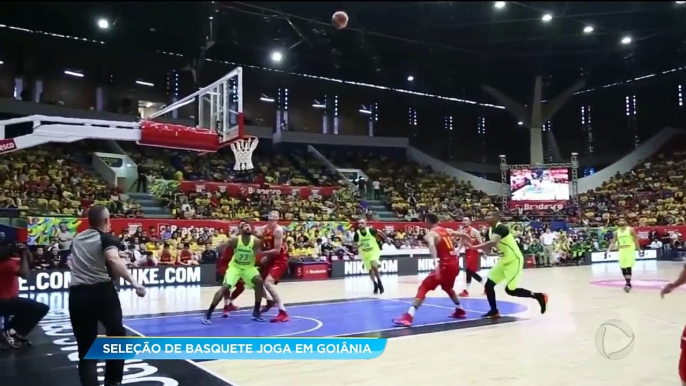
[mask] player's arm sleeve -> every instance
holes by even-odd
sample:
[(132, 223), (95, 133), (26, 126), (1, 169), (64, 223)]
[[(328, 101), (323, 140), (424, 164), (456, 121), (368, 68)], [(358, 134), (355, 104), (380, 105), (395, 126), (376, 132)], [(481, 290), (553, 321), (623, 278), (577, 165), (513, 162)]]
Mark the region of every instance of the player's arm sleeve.
[(354, 237), (353, 241), (357, 243), (358, 241), (359, 243), (359, 236), (358, 232), (356, 232), (354, 233)]
[(492, 232), (493, 235), (499, 235), (501, 239), (506, 237), (510, 234), (510, 230), (507, 226), (503, 224), (500, 224), (494, 228)]

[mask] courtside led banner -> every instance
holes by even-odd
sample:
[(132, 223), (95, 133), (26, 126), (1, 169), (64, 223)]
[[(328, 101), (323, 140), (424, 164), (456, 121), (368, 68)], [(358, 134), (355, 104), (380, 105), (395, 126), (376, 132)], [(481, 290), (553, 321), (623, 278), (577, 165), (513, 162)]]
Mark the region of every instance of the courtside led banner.
[(386, 339), (374, 338), (218, 338), (214, 337), (180, 338), (130, 337), (98, 337), (86, 355), (86, 359), (101, 360), (184, 360), (188, 359), (199, 360), (216, 360), (223, 359), (246, 360), (361, 360), (378, 358), (386, 349)]

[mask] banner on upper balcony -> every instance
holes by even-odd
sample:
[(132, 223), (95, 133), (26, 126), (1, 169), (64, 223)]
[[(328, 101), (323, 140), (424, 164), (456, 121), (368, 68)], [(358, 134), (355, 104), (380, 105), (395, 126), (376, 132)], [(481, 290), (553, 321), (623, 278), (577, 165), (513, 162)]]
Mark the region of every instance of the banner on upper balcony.
[(261, 195), (296, 195), (305, 198), (315, 195), (326, 197), (331, 196), (337, 189), (337, 187), (288, 186), (286, 185), (265, 185), (242, 183), (230, 183), (214, 182), (192, 181), (177, 181), (156, 179), (151, 183), (151, 192), (156, 195), (159, 195), (181, 191), (187, 194), (195, 192), (222, 192), (234, 197), (239, 197), (256, 194)]
[(523, 209), (524, 211), (537, 210), (535, 211), (552, 210), (561, 210), (568, 204), (568, 200), (528, 200), (518, 201), (510, 200), (508, 202), (508, 206), (511, 210), (514, 209)]

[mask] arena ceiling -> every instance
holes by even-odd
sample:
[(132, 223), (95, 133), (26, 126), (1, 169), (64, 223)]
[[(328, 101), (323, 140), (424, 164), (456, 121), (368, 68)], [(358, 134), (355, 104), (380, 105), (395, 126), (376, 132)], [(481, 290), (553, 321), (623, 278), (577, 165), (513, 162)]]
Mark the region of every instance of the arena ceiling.
[[(190, 59), (202, 57), (267, 67), (276, 67), (289, 71), (390, 86), (456, 97), (474, 97), (484, 82), (521, 97), (529, 94), (535, 74), (545, 75), (551, 93), (570, 85), (584, 72), (593, 86), (686, 65), (686, 3), (669, 1), (665, 2), (504, 2), (504, 7), (498, 9), (493, 2), (77, 2), (6, 2), (0, 20), (5, 24), (104, 41), (122, 50), (134, 46), (138, 49), (179, 53)], [(344, 10), (351, 16), (348, 28), (338, 31), (331, 26), (330, 17), (336, 10)], [(110, 29), (104, 30), (97, 28), (96, 21), (100, 17), (109, 19)], [(283, 60), (276, 64), (270, 58), (273, 51), (282, 52)], [(553, 17), (548, 23), (541, 20), (545, 13)], [(631, 37), (631, 44), (620, 44), (625, 37)], [(585, 27), (593, 27), (592, 33), (584, 32)]]

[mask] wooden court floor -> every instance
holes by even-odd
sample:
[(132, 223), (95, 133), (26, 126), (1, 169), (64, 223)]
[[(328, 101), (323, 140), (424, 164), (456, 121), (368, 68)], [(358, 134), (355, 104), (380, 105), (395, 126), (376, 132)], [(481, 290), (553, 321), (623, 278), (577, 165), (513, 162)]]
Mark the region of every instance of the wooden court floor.
[[(612, 263), (578, 267), (525, 270), (521, 287), (549, 293), (549, 312), (542, 316), (535, 301), (510, 298), (499, 288), (498, 296), (503, 305), (510, 317), (506, 322), (494, 324), (474, 320), (456, 322), (447, 318), (452, 308), (442, 292), (432, 293), (425, 306), (417, 311), (415, 332), (400, 331), (392, 326), (391, 318), (397, 316), (407, 308), (422, 277), (385, 276), (386, 294), (374, 297), (369, 279), (364, 277), (314, 282), (282, 283), (278, 287), (283, 298), (293, 305), (288, 312), (294, 317), (290, 326), (275, 326), (268, 323), (249, 328), (265, 329), (264, 336), (389, 336), (387, 349), (380, 358), (368, 361), (211, 361), (195, 363), (186, 370), (177, 367), (176, 373), (203, 371), (215, 378), (214, 384), (229, 384), (235, 386), (312, 385), (396, 385), (400, 384), (507, 385), (536, 386), (573, 385), (585, 386), (604, 385), (678, 385), (677, 365), (681, 332), (686, 321), (686, 291), (676, 292), (664, 300), (660, 300), (659, 289), (665, 281), (674, 279), (682, 267), (680, 263), (640, 261), (634, 270), (634, 291), (626, 295), (621, 288), (622, 281), (618, 267)], [(203, 336), (204, 326), (200, 324), (198, 311), (206, 308), (215, 289), (210, 287), (151, 288), (146, 298), (138, 299), (128, 290), (120, 294), (128, 327), (145, 335), (178, 335), (181, 328), (186, 335)], [(596, 332), (603, 323), (612, 319), (623, 321), (633, 329), (635, 338), (634, 350), (623, 360), (610, 360), (600, 355), (596, 348)], [(606, 352), (613, 352), (625, 347), (629, 340), (617, 330), (608, 329), (604, 341)], [(220, 333), (231, 336), (239, 319), (221, 319), (217, 312), (211, 335)], [(475, 314), (486, 306), (485, 297), (478, 295), (465, 302), (465, 307)], [(246, 291), (236, 303), (249, 308), (254, 299), (252, 293)], [(189, 377), (177, 376), (178, 384), (198, 385), (190, 373)], [(481, 292), (479, 284), (471, 286), (473, 295)], [(456, 285), (456, 290), (462, 290), (463, 278), (462, 274)]]

